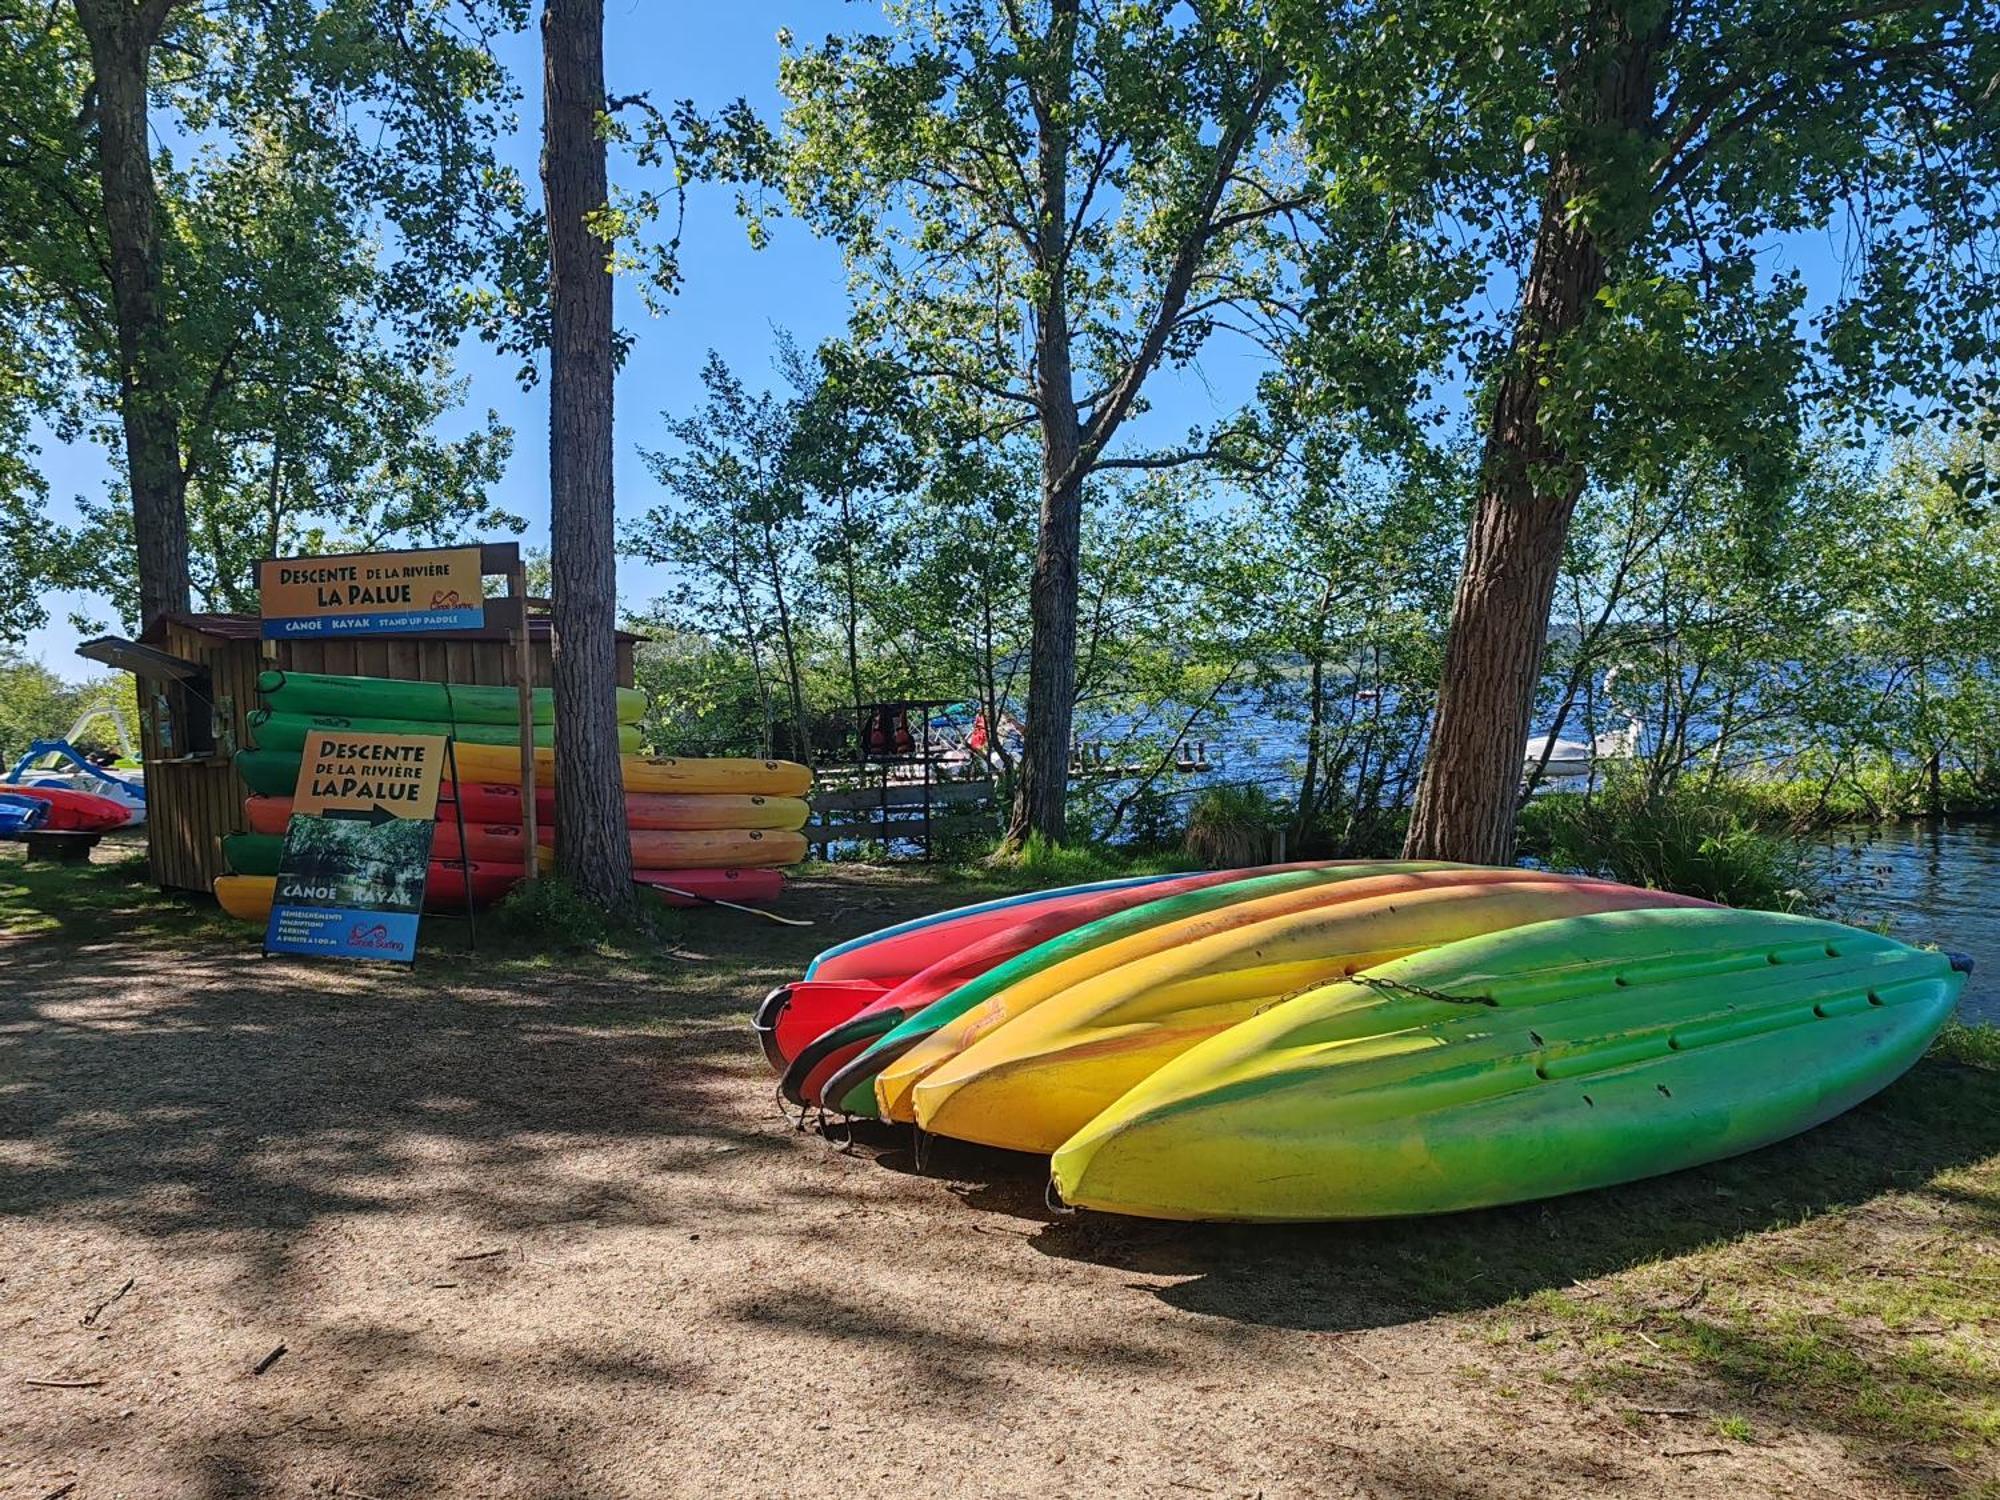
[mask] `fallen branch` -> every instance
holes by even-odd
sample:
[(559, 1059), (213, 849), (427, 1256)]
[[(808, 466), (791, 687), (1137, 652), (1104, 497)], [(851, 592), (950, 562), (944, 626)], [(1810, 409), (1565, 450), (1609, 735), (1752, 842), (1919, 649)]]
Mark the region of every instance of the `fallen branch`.
[(274, 1365), (287, 1351), (287, 1346), (281, 1342), (263, 1358), (252, 1370), (253, 1375), (261, 1375)]
[(1374, 1373), (1378, 1379), (1387, 1380), (1391, 1377), (1389, 1372), (1377, 1363), (1348, 1346), (1337, 1337), (1333, 1342), (1334, 1348), (1344, 1356)]
[(488, 1259), (501, 1255), (505, 1253), (505, 1246), (481, 1251), (452, 1256), (451, 1260), (455, 1262), (470, 1262)]
[(23, 1384), (32, 1387), (59, 1389), (82, 1389), (100, 1387), (108, 1383), (103, 1379), (87, 1379), (75, 1380), (36, 1378), (29, 1378), (24, 1380)]
[(1732, 1451), (1725, 1447), (1717, 1446), (1691, 1449), (1662, 1450), (1662, 1456), (1670, 1458), (1683, 1458), (1699, 1456), (1722, 1455)]
[(94, 1326), (102, 1313), (109, 1307), (123, 1298), (136, 1285), (136, 1278), (128, 1278), (126, 1282), (114, 1293), (97, 1304), (80, 1321), (81, 1326), (88, 1328)]
[(1696, 1409), (1687, 1407), (1636, 1406), (1627, 1409), (1639, 1414), (1676, 1417), (1693, 1416), (1697, 1414)]

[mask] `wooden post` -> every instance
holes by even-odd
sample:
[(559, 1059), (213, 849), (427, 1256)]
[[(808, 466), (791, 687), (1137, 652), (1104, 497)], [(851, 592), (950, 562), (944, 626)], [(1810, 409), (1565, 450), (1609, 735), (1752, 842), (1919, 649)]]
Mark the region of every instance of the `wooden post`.
[(524, 843), (523, 858), (523, 876), (525, 883), (538, 880), (538, 851), (536, 777), (537, 761), (534, 731), (533, 660), (524, 565), (517, 558), (509, 573), (509, 590), (518, 607), (515, 638), (517, 683), (520, 730), (522, 826)]

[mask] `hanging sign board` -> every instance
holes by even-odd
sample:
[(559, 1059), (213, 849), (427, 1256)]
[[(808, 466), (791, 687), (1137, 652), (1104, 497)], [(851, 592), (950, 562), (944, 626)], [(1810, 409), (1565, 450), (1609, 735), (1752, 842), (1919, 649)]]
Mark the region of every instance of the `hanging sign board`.
[(447, 749), (446, 737), (316, 731), (306, 739), (264, 944), (266, 952), (411, 962), (414, 956)]
[(474, 546), (445, 549), (264, 560), (258, 567), (262, 635), (265, 639), (483, 630), (487, 620), (481, 579), (483, 548)]

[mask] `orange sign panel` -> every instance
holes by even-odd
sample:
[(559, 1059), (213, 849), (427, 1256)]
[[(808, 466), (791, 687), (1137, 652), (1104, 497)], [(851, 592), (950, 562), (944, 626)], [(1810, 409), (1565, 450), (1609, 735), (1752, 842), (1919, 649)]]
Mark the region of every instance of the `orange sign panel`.
[(260, 609), (264, 638), (477, 630), (485, 625), (481, 547), (473, 546), (446, 549), (264, 560), (259, 566)]
[(445, 737), (317, 731), (306, 738), (293, 805), (293, 814), (314, 817), (366, 814), (429, 821), (435, 817), (445, 765)]

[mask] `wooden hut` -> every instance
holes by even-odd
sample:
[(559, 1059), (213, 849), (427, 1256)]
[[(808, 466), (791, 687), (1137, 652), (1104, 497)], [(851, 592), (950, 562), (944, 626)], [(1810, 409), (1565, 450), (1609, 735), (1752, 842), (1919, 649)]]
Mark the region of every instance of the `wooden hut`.
[[(234, 772), (230, 757), (250, 744), (246, 716), (257, 707), (256, 678), (266, 668), (415, 680), (512, 686), (516, 648), (511, 640), (423, 635), (263, 640), (257, 615), (204, 613), (167, 616), (134, 642), (111, 636), (84, 644), (80, 654), (135, 673), (138, 679), (142, 756), (147, 787), (147, 831), (151, 876), (161, 888), (207, 892), (223, 869), (220, 839), (246, 827), (242, 811), (244, 788)], [(533, 686), (550, 684), (552, 630), (547, 616), (529, 616)], [(615, 661), (620, 686), (633, 687), (635, 634), (618, 634)]]

